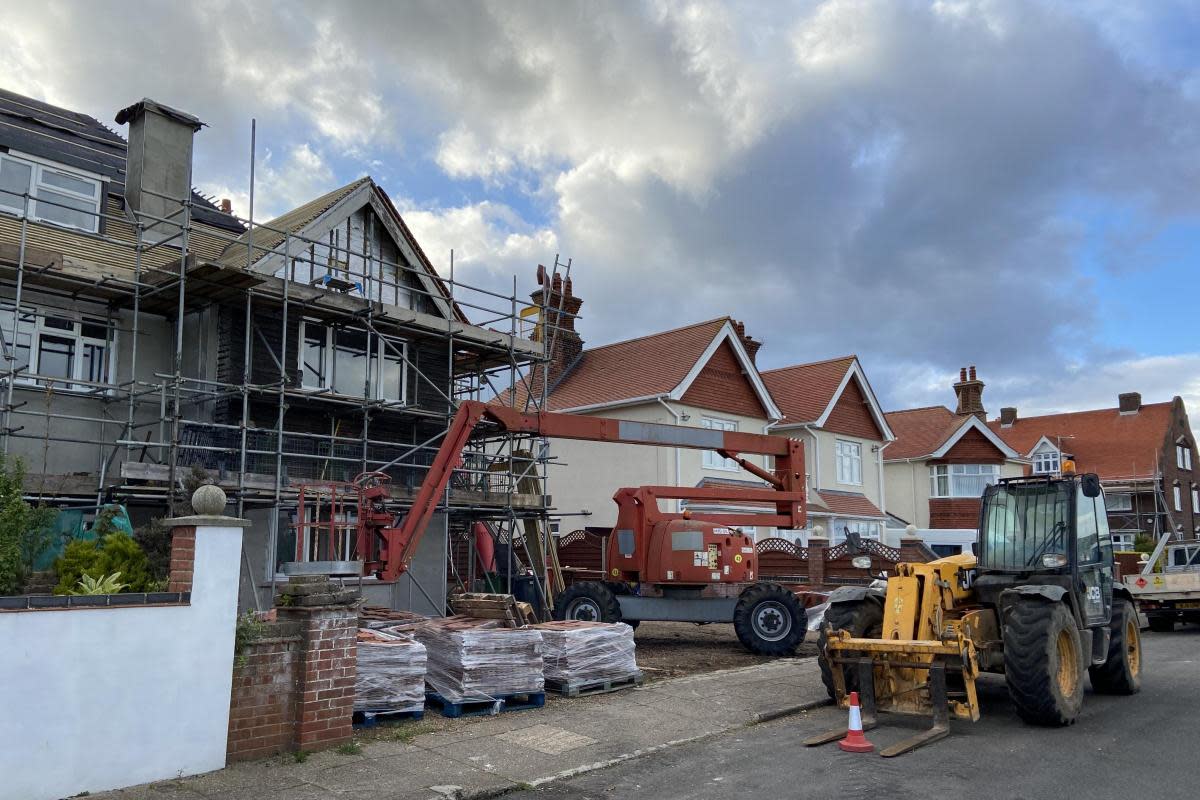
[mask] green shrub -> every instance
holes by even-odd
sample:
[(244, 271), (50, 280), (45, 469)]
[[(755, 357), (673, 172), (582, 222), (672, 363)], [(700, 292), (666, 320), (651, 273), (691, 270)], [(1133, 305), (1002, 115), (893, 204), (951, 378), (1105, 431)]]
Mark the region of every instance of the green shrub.
[(152, 573), (147, 556), (133, 539), (124, 533), (110, 533), (100, 541), (76, 540), (68, 544), (62, 555), (55, 563), (55, 571), (59, 579), (55, 594), (70, 594), (76, 590), (85, 575), (97, 580), (114, 573), (120, 573), (128, 592), (141, 592), (156, 591), (159, 582)]
[(128, 585), (120, 581), (121, 573), (115, 573), (105, 576), (100, 579), (96, 579), (88, 575), (83, 576), (76, 588), (71, 594), (76, 595), (100, 595), (121, 593)]
[(0, 596), (20, 593), (35, 561), (52, 543), (52, 535), (49, 527), (56, 513), (54, 509), (34, 507), (23, 499), (24, 466), (20, 459), (7, 460), (0, 455)]
[(151, 572), (157, 580), (163, 581), (167, 579), (169, 575), (171, 548), (171, 531), (157, 520), (141, 526), (135, 529), (133, 537), (135, 541), (146, 555), (149, 563), (149, 567)]

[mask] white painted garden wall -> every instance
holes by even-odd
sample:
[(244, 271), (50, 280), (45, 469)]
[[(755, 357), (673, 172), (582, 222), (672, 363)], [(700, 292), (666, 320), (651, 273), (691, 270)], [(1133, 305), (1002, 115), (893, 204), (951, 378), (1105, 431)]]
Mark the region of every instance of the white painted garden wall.
[(219, 769), (225, 766), (242, 529), (238, 527), (197, 527), (191, 605), (61, 609), (0, 612), (0, 743), (0, 800), (48, 800)]

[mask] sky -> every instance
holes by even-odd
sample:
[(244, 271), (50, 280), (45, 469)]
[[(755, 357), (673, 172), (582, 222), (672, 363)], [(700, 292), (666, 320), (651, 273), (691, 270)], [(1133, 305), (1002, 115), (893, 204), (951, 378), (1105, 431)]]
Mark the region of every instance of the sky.
[(793, 2), (463, 2), (59, 2), (7, 7), (0, 31), (0, 86), (112, 122), (116, 110), (146, 96), (197, 115), (209, 125), (196, 138), (194, 177), (199, 189), (248, 213), (251, 118), (257, 123), (255, 218), (261, 221), (368, 173), (389, 193), (435, 266), (445, 274), (453, 248), (456, 280), (524, 296), (534, 288), (536, 264), (570, 258), (585, 342), (602, 344), (725, 315), (745, 321), (766, 368), (857, 353), (885, 409), (954, 403), (950, 386), (962, 365), (977, 364), (990, 414), (1013, 405), (1023, 414), (1113, 406), (1120, 391), (1140, 391), (1146, 403), (1181, 395), (1193, 410), (1200, 400), (1200, 3), (1049, 0), (797, 0)]

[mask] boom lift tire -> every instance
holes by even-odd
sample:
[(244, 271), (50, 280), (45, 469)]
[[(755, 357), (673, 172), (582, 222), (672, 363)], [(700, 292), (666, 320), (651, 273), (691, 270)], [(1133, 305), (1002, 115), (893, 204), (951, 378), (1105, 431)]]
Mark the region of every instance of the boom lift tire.
[(1151, 631), (1155, 632), (1166, 633), (1173, 632), (1175, 627), (1175, 620), (1173, 616), (1167, 615), (1157, 614), (1155, 615), (1148, 615), (1148, 624)]
[(1092, 688), (1097, 693), (1121, 695), (1135, 694), (1140, 690), (1141, 678), (1141, 650), (1136, 611), (1130, 601), (1118, 598), (1113, 602), (1110, 638), (1107, 660), (1104, 664), (1090, 666), (1089, 672)]
[(620, 606), (612, 590), (602, 582), (589, 581), (573, 584), (557, 597), (552, 616), (557, 620), (575, 620), (611, 623), (622, 621)]
[(1030, 723), (1048, 726), (1062, 726), (1074, 724), (1080, 712), (1083, 698), (1082, 661), (1080, 639), (1075, 620), (1065, 604), (1034, 598), (1020, 598), (1009, 610), (1007, 623), (1003, 627), (1004, 658), (1005, 674), (1010, 696), (1020, 717)]
[(793, 654), (796, 647), (802, 642), (807, 631), (807, 614), (794, 593), (777, 584), (771, 583), (758, 583), (742, 591), (734, 612), (734, 627), (740, 642), (754, 654), (772, 656), (784, 656)]
[[(883, 609), (879, 602), (869, 599), (863, 599), (857, 601), (832, 604), (826, 611), (825, 622), (831, 630), (847, 630), (853, 638), (882, 638)], [(823, 625), (820, 633), (818, 662), (820, 667), (822, 680), (830, 697), (836, 700), (836, 694), (833, 682), (831, 667), (826, 658), (827, 626)], [(858, 676), (855, 670), (846, 670), (844, 676), (847, 693), (858, 690)]]
[[(606, 582), (605, 584), (614, 595), (627, 595), (632, 594), (629, 587), (626, 583), (612, 582)], [(622, 617), (621, 621), (628, 625), (633, 629), (636, 630), (640, 624), (640, 620), (632, 619), (626, 619)]]

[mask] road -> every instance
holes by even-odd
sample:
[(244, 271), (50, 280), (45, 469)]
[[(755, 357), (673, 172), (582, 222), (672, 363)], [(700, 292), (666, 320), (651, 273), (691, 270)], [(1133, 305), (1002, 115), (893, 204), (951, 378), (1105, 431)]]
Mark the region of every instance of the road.
[[(892, 759), (843, 753), (832, 745), (807, 749), (798, 744), (807, 735), (845, 724), (845, 713), (830, 707), (689, 744), (507, 797), (537, 800), (600, 798), (643, 798), (691, 800), (752, 797), (923, 800), (933, 797), (1023, 798), (1153, 798), (1162, 800), (1200, 797), (1196, 754), (1200, 712), (1200, 627), (1192, 626), (1167, 634), (1143, 633), (1145, 668), (1142, 693), (1131, 697), (1086, 696), (1082, 714), (1075, 726), (1058, 729), (1035, 728), (1020, 723), (1007, 697), (1002, 676), (986, 676), (979, 681), (983, 718), (976, 724), (953, 721), (950, 737), (909, 754)], [(915, 719), (883, 715), (884, 727), (868, 733), (876, 746), (887, 746), (923, 726)]]

